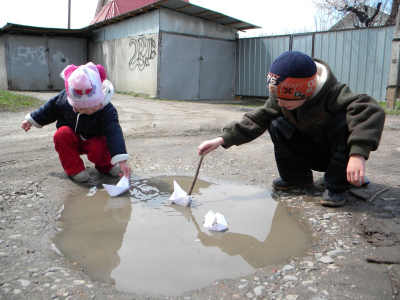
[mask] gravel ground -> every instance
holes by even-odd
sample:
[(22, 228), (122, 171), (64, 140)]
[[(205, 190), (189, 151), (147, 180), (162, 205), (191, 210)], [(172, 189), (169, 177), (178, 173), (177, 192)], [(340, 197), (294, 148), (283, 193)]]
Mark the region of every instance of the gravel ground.
[[(276, 199), (284, 204), (291, 215), (311, 233), (313, 241), (304, 257), (294, 257), (278, 264), (255, 270), (253, 275), (227, 280), (221, 279), (202, 289), (185, 293), (174, 299), (399, 299), (400, 284), (400, 117), (388, 116), (380, 147), (372, 154), (367, 164), (367, 176), (372, 181), (368, 187), (352, 189), (348, 194), (348, 203), (343, 207), (334, 209), (320, 206), (319, 202), (323, 189), (320, 173), (314, 172), (316, 188), (283, 193), (275, 193)], [(81, 194), (92, 186), (112, 180), (109, 176), (99, 174), (86, 159), (92, 177), (87, 183), (78, 184), (70, 180), (63, 171), (52, 141), (55, 126), (51, 125), (25, 133), (20, 126), (28, 110), (14, 113), (0, 111), (0, 299), (149, 299), (144, 296), (119, 292), (112, 286), (91, 280), (83, 269), (52, 250), (51, 240), (60, 229), (59, 214), (63, 204), (71, 196)], [(142, 177), (169, 176), (193, 176), (198, 161), (197, 146), (204, 140), (214, 138), (220, 133), (222, 126), (234, 120), (240, 120), (247, 108), (241, 106), (152, 100), (117, 94), (112, 101), (118, 109), (134, 175)], [(218, 149), (204, 158), (199, 178), (215, 183), (222, 182), (238, 183), (270, 189), (272, 180), (278, 176), (270, 136), (266, 134), (249, 144), (227, 150)], [(43, 100), (49, 99), (53, 93), (27, 93)], [(167, 299), (160, 296), (151, 299)]]

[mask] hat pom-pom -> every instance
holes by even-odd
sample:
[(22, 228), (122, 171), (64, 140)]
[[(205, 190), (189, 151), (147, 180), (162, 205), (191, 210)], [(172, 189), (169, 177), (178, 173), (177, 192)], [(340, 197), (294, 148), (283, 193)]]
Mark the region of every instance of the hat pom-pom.
[(85, 90), (90, 89), (92, 88), (92, 84), (90, 79), (89, 77), (83, 70), (79, 69), (72, 74), (68, 81), (69, 81), (70, 86), (76, 90)]
[(107, 78), (105, 69), (104, 68), (102, 65), (99, 64), (95, 66), (97, 67), (100, 77), (101, 81), (102, 82)]

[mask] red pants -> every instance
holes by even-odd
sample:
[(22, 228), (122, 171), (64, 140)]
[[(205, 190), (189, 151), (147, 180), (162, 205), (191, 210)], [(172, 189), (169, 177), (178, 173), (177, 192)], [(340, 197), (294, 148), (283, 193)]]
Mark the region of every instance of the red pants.
[(108, 173), (113, 166), (111, 163), (111, 158), (106, 141), (105, 136), (97, 136), (85, 141), (81, 139), (79, 135), (74, 132), (69, 126), (62, 126), (54, 133), (54, 142), (56, 151), (58, 152), (61, 163), (67, 175), (72, 176), (85, 170), (85, 167), (80, 155), (87, 154), (88, 160), (94, 163), (97, 170), (102, 173)]

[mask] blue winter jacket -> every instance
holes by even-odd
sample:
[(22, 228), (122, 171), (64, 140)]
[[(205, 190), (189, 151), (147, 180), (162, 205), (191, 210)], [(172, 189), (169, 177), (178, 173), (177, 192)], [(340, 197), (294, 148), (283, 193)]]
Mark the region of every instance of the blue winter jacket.
[(111, 163), (115, 164), (121, 161), (126, 161), (129, 157), (127, 154), (124, 138), (119, 122), (117, 110), (111, 103), (106, 104), (102, 109), (90, 115), (82, 114), (74, 111), (72, 106), (68, 103), (66, 90), (63, 90), (62, 92), (48, 101), (41, 107), (25, 118), (36, 127), (41, 127), (57, 121), (56, 128), (58, 129), (63, 126), (67, 126), (74, 130), (83, 140), (87, 140), (93, 137), (101, 135), (105, 136), (108, 148), (112, 159)]

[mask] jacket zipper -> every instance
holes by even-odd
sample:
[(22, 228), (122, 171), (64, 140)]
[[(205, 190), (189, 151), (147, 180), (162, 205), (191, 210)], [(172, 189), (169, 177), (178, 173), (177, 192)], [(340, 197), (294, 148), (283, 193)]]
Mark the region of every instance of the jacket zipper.
[(79, 120), (79, 116), (80, 118), (81, 113), (78, 113), (78, 115), (76, 121), (75, 129), (75, 133), (77, 133), (77, 131)]
[(302, 108), (298, 107), (297, 110), (297, 114), (299, 127), (300, 131), (303, 127), (302, 124), (301, 125), (300, 110)]

